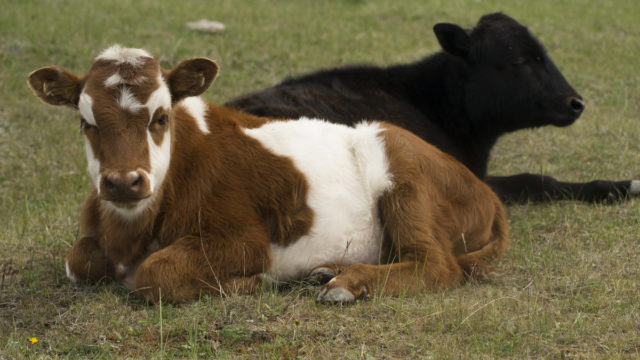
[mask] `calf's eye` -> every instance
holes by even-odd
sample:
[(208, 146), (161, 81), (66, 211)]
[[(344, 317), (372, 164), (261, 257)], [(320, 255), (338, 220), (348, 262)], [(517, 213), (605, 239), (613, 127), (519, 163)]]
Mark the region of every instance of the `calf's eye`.
[(157, 124), (163, 126), (167, 124), (168, 120), (168, 116), (167, 115), (163, 115), (159, 117), (156, 122)]
[(96, 127), (90, 124), (83, 118), (81, 118), (80, 125), (81, 130), (86, 130), (92, 128)]

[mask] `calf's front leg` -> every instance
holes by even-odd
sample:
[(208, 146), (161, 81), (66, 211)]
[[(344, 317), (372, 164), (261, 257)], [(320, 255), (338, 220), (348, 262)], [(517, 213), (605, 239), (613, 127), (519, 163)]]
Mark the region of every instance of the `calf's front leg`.
[(270, 264), (270, 255), (268, 245), (261, 246), (259, 243), (232, 239), (216, 239), (193, 236), (186, 236), (159, 251), (152, 254), (141, 264), (136, 273), (134, 289), (139, 296), (148, 301), (156, 302), (160, 300), (173, 303), (188, 301), (196, 298), (201, 294), (251, 293), (260, 289), (262, 285), (262, 278), (261, 274), (267, 270)]
[(95, 237), (82, 237), (75, 243), (67, 255), (65, 265), (67, 277), (74, 283), (83, 282), (96, 282), (106, 278), (115, 278), (114, 266), (106, 257), (103, 250)]
[(83, 207), (81, 214), (79, 231), (80, 237), (72, 247), (66, 257), (65, 265), (67, 276), (73, 283), (84, 282), (96, 282), (107, 278), (114, 279), (116, 276), (115, 267), (112, 261), (108, 259), (105, 253), (105, 249), (101, 246), (100, 241), (102, 237), (100, 229), (100, 217), (99, 202), (96, 189), (93, 189), (85, 201)]

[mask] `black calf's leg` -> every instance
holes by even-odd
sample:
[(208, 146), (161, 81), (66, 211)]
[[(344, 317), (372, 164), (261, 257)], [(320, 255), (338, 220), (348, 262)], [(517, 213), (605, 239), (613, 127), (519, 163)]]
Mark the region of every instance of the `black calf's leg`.
[(562, 182), (548, 176), (526, 173), (509, 176), (486, 176), (485, 181), (504, 202), (515, 202), (538, 201), (544, 202), (562, 200), (577, 200), (589, 202), (602, 202), (623, 200), (631, 196), (640, 196), (640, 180), (613, 181), (597, 180), (586, 183), (580, 183)]

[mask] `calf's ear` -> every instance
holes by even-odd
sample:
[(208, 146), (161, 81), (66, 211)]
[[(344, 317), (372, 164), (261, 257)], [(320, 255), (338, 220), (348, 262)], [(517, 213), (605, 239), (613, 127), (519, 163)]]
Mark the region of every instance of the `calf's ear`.
[(43, 101), (52, 105), (65, 105), (77, 109), (82, 86), (82, 80), (77, 76), (62, 67), (51, 66), (38, 69), (29, 74), (28, 79), (28, 84), (34, 93)]
[(218, 72), (218, 65), (212, 60), (205, 58), (194, 58), (183, 61), (167, 73), (167, 80), (171, 94), (173, 103), (174, 103), (186, 97), (199, 95), (208, 89), (213, 82)]
[(470, 49), (470, 38), (466, 31), (458, 25), (449, 23), (437, 23), (433, 29), (435, 34), (444, 51), (459, 57), (466, 58)]

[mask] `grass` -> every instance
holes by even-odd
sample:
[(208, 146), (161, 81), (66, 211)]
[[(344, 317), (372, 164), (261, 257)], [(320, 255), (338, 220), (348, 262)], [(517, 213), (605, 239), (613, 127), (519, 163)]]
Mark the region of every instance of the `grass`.
[[(56, 64), (82, 74), (98, 51), (113, 43), (146, 48), (168, 67), (187, 57), (208, 56), (220, 62), (221, 74), (205, 97), (217, 103), (274, 84), (287, 76), (354, 62), (384, 64), (412, 61), (439, 49), (430, 27), (442, 20), (472, 26), (482, 14), (502, 10), (529, 26), (537, 34), (567, 78), (588, 102), (583, 117), (570, 128), (546, 128), (515, 133), (501, 140), (493, 153), (491, 173), (510, 174), (526, 171), (552, 174), (566, 180), (639, 178), (640, 124), (640, 14), (635, 0), (462, 1), (458, 0), (408, 1), (187, 1), (117, 0), (100, 2), (7, 0), (0, 11), (0, 261), (0, 359), (31, 358), (433, 358), (441, 359), (482, 358), (640, 358), (640, 249), (640, 200), (611, 205), (592, 205), (570, 202), (508, 206), (513, 245), (497, 264), (505, 275), (492, 283), (470, 284), (449, 291), (412, 296), (376, 298), (345, 307), (317, 305), (313, 300), (316, 289), (302, 286), (248, 296), (208, 297), (180, 306), (150, 307), (116, 284), (74, 287), (65, 279), (63, 258), (75, 239), (79, 209), (89, 186), (77, 117), (66, 109), (47, 107), (30, 94), (25, 82), (27, 74), (38, 67)], [(228, 25), (225, 33), (214, 36), (188, 31), (183, 24), (202, 18), (216, 19)]]

